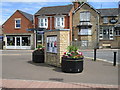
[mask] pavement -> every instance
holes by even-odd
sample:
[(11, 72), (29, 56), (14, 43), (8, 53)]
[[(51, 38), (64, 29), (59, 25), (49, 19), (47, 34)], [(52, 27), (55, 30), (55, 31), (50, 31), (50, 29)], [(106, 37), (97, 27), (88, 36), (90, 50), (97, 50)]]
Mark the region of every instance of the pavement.
[(4, 51), (2, 52), (4, 53), (0, 54), (2, 57), (2, 81), (1, 79), (2, 84), (1, 87), (6, 88), (118, 88), (119, 80), (118, 75), (118, 65), (116, 66), (114, 66), (110, 63), (102, 61), (93, 61), (90, 59), (84, 59), (84, 69), (82, 73), (66, 73), (62, 72), (60, 68), (55, 67), (48, 65), (44, 63), (33, 63), (31, 59), (32, 59), (32, 51), (28, 50), (27, 52), (26, 50), (20, 51), (17, 50), (15, 51), (10, 50), (12, 51)]

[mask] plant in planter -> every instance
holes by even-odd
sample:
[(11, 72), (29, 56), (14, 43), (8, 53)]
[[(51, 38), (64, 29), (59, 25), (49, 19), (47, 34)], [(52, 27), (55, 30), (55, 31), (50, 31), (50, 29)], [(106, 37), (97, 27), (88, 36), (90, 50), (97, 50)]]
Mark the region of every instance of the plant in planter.
[(83, 57), (82, 52), (79, 51), (77, 47), (73, 46), (68, 46), (67, 50), (68, 48), (68, 52), (64, 52), (64, 54), (62, 58), (62, 60), (61, 67), (63, 72), (82, 72), (83, 70), (83, 61), (84, 55)]
[(38, 63), (44, 63), (44, 47), (42, 45), (38, 45), (37, 50), (34, 51), (33, 54), (32, 58), (33, 62)]

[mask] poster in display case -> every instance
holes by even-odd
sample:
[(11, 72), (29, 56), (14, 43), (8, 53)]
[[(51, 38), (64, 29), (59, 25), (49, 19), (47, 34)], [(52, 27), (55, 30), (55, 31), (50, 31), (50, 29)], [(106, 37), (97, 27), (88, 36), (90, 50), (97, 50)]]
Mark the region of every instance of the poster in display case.
[(47, 52), (56, 53), (57, 53), (57, 36), (48, 36), (47, 39)]

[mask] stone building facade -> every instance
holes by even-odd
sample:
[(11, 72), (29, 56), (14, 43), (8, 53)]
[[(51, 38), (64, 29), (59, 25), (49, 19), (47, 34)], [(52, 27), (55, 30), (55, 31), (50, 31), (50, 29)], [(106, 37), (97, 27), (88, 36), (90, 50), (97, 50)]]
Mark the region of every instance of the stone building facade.
[(102, 9), (96, 9), (87, 3), (84, 3), (80, 4), (78, 8), (76, 8), (73, 12), (73, 41), (77, 42), (81, 42), (80, 43), (79, 45), (88, 47), (91, 46), (90, 49), (91, 47), (94, 48), (120, 48), (119, 44), (120, 40), (120, 31), (117, 27), (116, 29), (116, 25), (119, 25), (119, 10), (118, 8)]
[(99, 12), (87, 3), (81, 3), (83, 4), (79, 5), (79, 7), (74, 10), (73, 15), (73, 41), (79, 42), (80, 40), (81, 46), (86, 46), (90, 43), (94, 45), (96, 45), (98, 41), (98, 37), (99, 21)]

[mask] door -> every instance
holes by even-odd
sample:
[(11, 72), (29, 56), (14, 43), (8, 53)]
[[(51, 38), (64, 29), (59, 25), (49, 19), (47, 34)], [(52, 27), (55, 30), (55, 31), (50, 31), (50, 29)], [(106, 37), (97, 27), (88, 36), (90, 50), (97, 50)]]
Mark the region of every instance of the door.
[(21, 37), (16, 37), (16, 43), (15, 41), (16, 45), (16, 49), (21, 49)]

